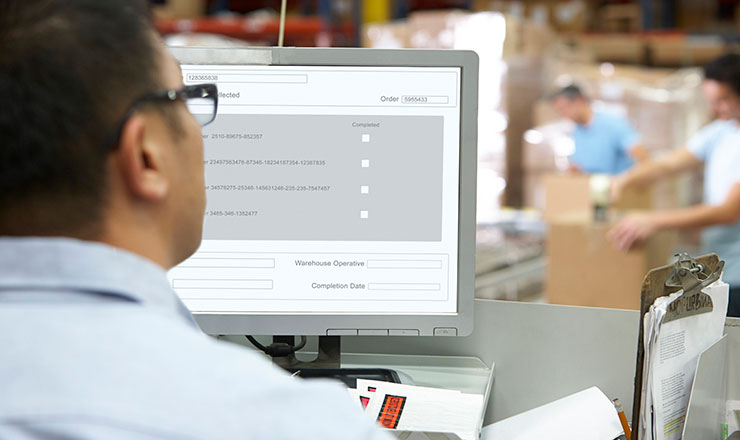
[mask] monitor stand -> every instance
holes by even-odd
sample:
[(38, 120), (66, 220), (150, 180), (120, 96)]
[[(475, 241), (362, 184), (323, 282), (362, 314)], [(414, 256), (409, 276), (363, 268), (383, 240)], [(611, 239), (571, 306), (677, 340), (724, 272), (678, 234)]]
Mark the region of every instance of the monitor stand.
[[(286, 356), (272, 358), (274, 363), (286, 369), (317, 368), (340, 368), (341, 362), (341, 336), (319, 336), (318, 350), (317, 357), (310, 361), (304, 361), (298, 360), (294, 352)], [(284, 343), (294, 347), (295, 344), (295, 336), (273, 336), (273, 343)]]
[[(329, 378), (339, 380), (351, 388), (356, 388), (356, 379), (364, 379), (377, 380), (396, 383), (401, 383), (400, 377), (396, 371), (383, 368), (341, 368), (341, 336), (319, 336), (317, 357), (310, 361), (302, 361), (296, 358), (295, 353), (280, 357), (273, 357), (273, 362), (293, 374), (307, 379), (316, 378)], [(295, 336), (273, 336), (273, 343), (284, 343), (294, 346), (295, 342)]]

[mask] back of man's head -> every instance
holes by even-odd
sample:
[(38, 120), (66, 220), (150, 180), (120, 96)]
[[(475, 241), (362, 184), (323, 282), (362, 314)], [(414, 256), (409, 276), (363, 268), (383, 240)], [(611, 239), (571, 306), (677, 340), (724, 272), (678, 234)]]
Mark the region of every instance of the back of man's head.
[(559, 98), (564, 98), (570, 101), (581, 100), (587, 100), (585, 95), (579, 86), (574, 84), (570, 84), (552, 93), (549, 97), (549, 101), (554, 101)]
[(111, 139), (115, 140), (117, 127), (134, 98), (159, 86), (159, 54), (146, 0), (3, 0), (0, 4), (0, 94), (4, 102), (0, 114), (0, 235), (74, 235), (95, 238), (105, 203), (107, 162)]
[(587, 123), (590, 117), (590, 106), (586, 98), (581, 90), (577, 85), (572, 84), (556, 91), (549, 96), (549, 100), (560, 117), (568, 119), (579, 124), (583, 124)]
[(704, 68), (705, 79), (715, 81), (729, 86), (736, 95), (740, 96), (740, 54), (733, 53), (724, 55), (708, 63)]

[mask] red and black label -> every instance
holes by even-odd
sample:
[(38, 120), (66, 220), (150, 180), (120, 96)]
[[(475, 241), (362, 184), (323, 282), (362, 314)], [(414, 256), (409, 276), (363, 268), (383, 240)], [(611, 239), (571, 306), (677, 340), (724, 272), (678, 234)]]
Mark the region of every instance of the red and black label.
[(386, 395), (383, 402), (378, 418), (378, 423), (385, 428), (394, 429), (397, 427), (407, 398), (403, 396)]
[(367, 408), (367, 406), (370, 400), (370, 398), (362, 396), (360, 396), (360, 400), (362, 404), (363, 408)]

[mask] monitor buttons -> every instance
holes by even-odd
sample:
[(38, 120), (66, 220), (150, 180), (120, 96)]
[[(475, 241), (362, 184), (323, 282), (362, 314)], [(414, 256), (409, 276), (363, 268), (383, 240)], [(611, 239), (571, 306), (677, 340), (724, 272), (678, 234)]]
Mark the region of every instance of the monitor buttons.
[(386, 336), (389, 334), (389, 330), (385, 329), (359, 329), (358, 331), (358, 335), (363, 336)]
[(390, 329), (388, 334), (391, 336), (419, 336), (419, 330), (417, 329)]
[(457, 336), (457, 328), (445, 327), (438, 327), (434, 329), (434, 336)]
[(358, 335), (358, 330), (356, 329), (327, 329), (327, 333), (326, 331), (327, 336), (354, 336)]

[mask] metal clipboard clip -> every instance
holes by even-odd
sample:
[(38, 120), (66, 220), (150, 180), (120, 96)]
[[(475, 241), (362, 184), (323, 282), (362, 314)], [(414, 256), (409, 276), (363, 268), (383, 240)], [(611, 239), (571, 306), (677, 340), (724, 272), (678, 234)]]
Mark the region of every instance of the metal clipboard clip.
[(683, 293), (668, 306), (667, 313), (663, 322), (667, 322), (689, 316), (711, 312), (713, 308), (713, 303), (710, 296), (702, 292), (703, 289), (720, 279), (725, 262), (721, 260), (713, 271), (706, 266), (696, 262), (688, 253), (680, 253), (675, 255), (677, 259), (665, 283), (666, 287), (683, 289)]

